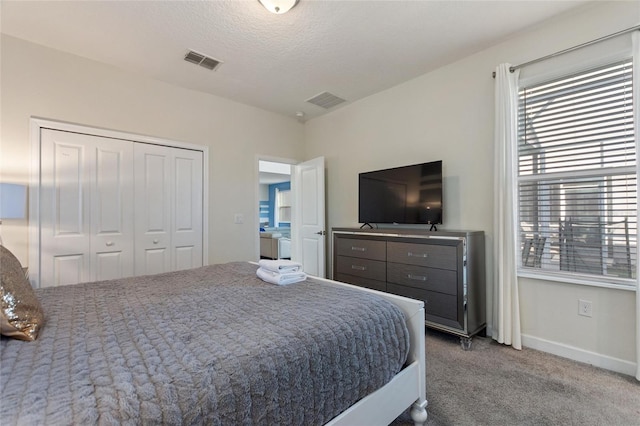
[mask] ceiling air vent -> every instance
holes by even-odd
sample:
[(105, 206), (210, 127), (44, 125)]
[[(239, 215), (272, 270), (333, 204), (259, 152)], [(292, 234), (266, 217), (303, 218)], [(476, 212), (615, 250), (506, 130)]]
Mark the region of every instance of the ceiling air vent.
[(191, 50), (186, 53), (184, 60), (201, 66), (210, 70), (216, 69), (222, 62), (218, 60), (199, 53)]
[(341, 103), (345, 102), (345, 100), (332, 94), (328, 92), (323, 92), (305, 101), (310, 103), (321, 107), (327, 109), (331, 108)]

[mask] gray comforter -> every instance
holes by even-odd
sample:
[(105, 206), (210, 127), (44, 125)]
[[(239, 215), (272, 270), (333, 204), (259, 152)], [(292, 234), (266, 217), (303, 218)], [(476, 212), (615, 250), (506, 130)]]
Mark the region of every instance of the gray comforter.
[(157, 424), (266, 425), (287, 424), (302, 425), (323, 424), (367, 394), (382, 386), (402, 368), (407, 356), (409, 342), (403, 316), (395, 306), (374, 295), (348, 289), (336, 289), (311, 280), (281, 287), (262, 282), (255, 277), (256, 266), (246, 263), (228, 263), (179, 272), (37, 290), (48, 320), (35, 343), (1, 338), (1, 384), (0, 417), (2, 424)]

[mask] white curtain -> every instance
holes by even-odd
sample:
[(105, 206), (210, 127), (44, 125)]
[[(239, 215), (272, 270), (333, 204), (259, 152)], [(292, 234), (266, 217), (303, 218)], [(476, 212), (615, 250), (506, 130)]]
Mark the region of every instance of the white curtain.
[(519, 71), (509, 72), (510, 64), (501, 64), (496, 68), (495, 83), (494, 198), (494, 248), (493, 252), (494, 266), (494, 279), (492, 321), (492, 338), (503, 344), (511, 345), (516, 349), (521, 349), (521, 336), (518, 286), (516, 270), (516, 263), (518, 259), (516, 237), (517, 214), (515, 207), (517, 200), (516, 171), (517, 167), (517, 125), (518, 81)]
[[(633, 34), (633, 64), (634, 98), (633, 102), (634, 106), (635, 122), (636, 153), (640, 153), (640, 34), (636, 30)], [(635, 327), (636, 333), (635, 337), (636, 345), (636, 379), (640, 381), (640, 285), (636, 284), (635, 323)], [(640, 164), (636, 160), (636, 176), (640, 175)], [(637, 262), (637, 276), (636, 280), (640, 279), (640, 262)]]

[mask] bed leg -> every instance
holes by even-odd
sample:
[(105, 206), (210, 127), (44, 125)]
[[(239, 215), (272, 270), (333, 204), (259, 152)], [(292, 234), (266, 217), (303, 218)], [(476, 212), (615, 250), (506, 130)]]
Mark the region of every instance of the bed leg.
[(425, 426), (428, 416), (426, 408), (428, 403), (425, 399), (424, 401), (416, 401), (413, 405), (410, 412), (412, 420), (414, 421), (415, 426)]

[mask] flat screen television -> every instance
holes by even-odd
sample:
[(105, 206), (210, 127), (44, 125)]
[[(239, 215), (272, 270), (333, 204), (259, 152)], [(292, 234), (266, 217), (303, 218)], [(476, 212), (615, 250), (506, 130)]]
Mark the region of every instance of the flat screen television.
[(389, 223), (404, 224), (442, 224), (442, 161), (436, 161), (425, 163), (360, 173), (359, 178), (359, 223), (378, 223), (385, 224)]

